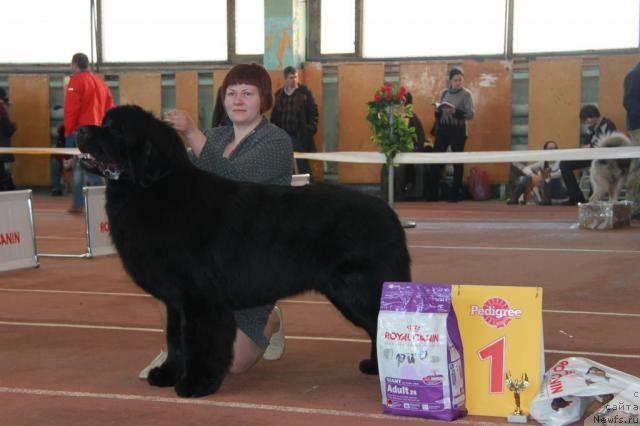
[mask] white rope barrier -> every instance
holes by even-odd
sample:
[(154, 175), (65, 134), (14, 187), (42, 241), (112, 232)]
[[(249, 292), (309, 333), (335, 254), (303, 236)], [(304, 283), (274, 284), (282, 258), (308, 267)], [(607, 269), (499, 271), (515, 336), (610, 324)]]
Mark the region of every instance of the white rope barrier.
[[(394, 160), (396, 164), (485, 163), (511, 163), (523, 161), (552, 161), (640, 158), (640, 146), (630, 146), (617, 148), (601, 148), (587, 149), (583, 148), (565, 149), (536, 149), (517, 151), (482, 151), (460, 152), (403, 152), (398, 154)], [(298, 152), (294, 153), (295, 158), (324, 161), (332, 161), (348, 163), (382, 164), (386, 163), (384, 155), (378, 152), (362, 151), (342, 151), (338, 152)], [(77, 155), (81, 152), (76, 148), (0, 148), (0, 154), (47, 155)]]
[[(393, 161), (397, 164), (439, 164), (462, 163), (483, 163), (549, 161), (608, 159), (617, 159), (640, 158), (640, 146), (633, 146), (629, 147), (601, 148), (587, 149), (583, 148), (548, 150), (491, 151), (424, 153), (399, 153)], [(312, 160), (357, 163), (382, 164), (386, 163), (384, 155), (378, 152), (354, 151), (345, 151), (341, 152), (307, 153), (298, 152), (294, 153), (295, 158)], [(77, 155), (81, 152), (76, 148), (12, 147), (8, 148), (0, 148), (0, 154), (8, 153), (30, 155)]]
[[(484, 163), (550, 161), (609, 159), (619, 159), (640, 158), (640, 146), (633, 146), (629, 147), (601, 148), (587, 149), (583, 148), (571, 149), (542, 150), (502, 151), (447, 152), (437, 153), (399, 153), (393, 161), (397, 164), (438, 164), (461, 163)], [(386, 160), (382, 153), (374, 152), (342, 152), (308, 153), (295, 152), (295, 158), (313, 160), (358, 163), (385, 164)]]
[(80, 151), (76, 148), (60, 148), (38, 147), (0, 147), (0, 154), (8, 154), (41, 155), (79, 155)]

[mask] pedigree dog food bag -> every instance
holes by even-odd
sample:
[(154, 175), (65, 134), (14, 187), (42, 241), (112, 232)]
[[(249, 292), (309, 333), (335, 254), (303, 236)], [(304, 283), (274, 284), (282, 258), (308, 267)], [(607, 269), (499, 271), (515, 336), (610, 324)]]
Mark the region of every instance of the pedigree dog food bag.
[(463, 355), (461, 338), (451, 299), (451, 286), (414, 283), (384, 283), (378, 320), (377, 350), (382, 396), (383, 413), (412, 416), (450, 421), (466, 415)]

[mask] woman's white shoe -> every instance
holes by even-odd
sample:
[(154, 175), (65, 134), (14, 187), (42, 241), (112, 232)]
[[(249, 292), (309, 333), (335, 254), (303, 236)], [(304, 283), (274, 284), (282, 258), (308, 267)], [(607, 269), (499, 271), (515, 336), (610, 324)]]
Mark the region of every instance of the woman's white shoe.
[(279, 321), (279, 329), (272, 335), (270, 339), (269, 344), (262, 357), (266, 360), (272, 361), (277, 360), (281, 358), (284, 352), (285, 346), (285, 340), (283, 322), (283, 317), (282, 312), (279, 307), (275, 306), (274, 311), (278, 317)]
[(146, 380), (151, 369), (161, 366), (165, 361), (167, 357), (168, 353), (162, 349), (161, 352), (152, 360), (150, 364), (146, 366), (143, 370), (141, 370), (138, 377), (143, 380)]

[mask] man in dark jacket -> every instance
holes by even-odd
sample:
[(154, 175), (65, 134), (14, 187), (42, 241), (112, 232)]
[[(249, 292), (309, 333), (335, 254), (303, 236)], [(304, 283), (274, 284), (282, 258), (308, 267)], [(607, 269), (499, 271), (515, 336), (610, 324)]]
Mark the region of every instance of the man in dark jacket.
[[(595, 105), (589, 104), (582, 107), (580, 111), (580, 120), (587, 125), (586, 138), (582, 146), (586, 148), (594, 148), (599, 146), (599, 141), (617, 130), (615, 124), (609, 119), (601, 115), (599, 110)], [(569, 199), (562, 204), (567, 205), (575, 205), (579, 203), (585, 203), (586, 201), (574, 175), (574, 170), (590, 167), (592, 160), (569, 160), (560, 162), (560, 168), (563, 180), (568, 192)]]
[[(12, 122), (10, 118), (9, 111), (10, 101), (4, 88), (0, 88), (0, 147), (11, 147), (11, 137), (14, 133), (16, 129), (15, 123)], [(15, 188), (9, 168), (8, 164), (14, 161), (14, 154), (0, 154), (0, 191), (7, 190), (7, 191), (14, 190)]]
[[(629, 133), (633, 145), (640, 145), (640, 63), (637, 63), (626, 75), (624, 81), (623, 104), (627, 114), (626, 120)], [(627, 180), (627, 186), (626, 199), (635, 202), (632, 214), (634, 219), (640, 218), (640, 159), (632, 159), (629, 176)]]
[[(289, 66), (284, 69), (285, 85), (276, 92), (274, 105), (271, 115), (271, 121), (276, 125), (285, 130), (292, 139), (294, 151), (303, 152), (316, 152), (313, 137), (317, 130), (318, 118), (318, 108), (312, 93), (305, 85), (299, 84), (297, 68)], [(300, 159), (295, 161), (297, 168), (296, 173), (310, 173), (309, 161)]]

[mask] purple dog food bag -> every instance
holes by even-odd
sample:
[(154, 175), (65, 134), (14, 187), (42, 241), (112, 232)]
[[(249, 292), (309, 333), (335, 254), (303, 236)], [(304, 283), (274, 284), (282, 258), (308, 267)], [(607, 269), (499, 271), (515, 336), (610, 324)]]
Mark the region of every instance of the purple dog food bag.
[(382, 398), (383, 412), (388, 414), (412, 416), (450, 421), (466, 415), (463, 355), (461, 338), (451, 299), (451, 286), (419, 283), (384, 283), (378, 320), (377, 351)]

